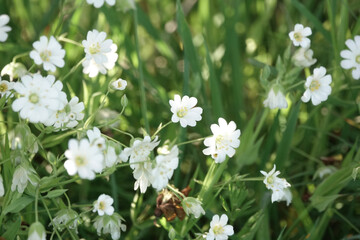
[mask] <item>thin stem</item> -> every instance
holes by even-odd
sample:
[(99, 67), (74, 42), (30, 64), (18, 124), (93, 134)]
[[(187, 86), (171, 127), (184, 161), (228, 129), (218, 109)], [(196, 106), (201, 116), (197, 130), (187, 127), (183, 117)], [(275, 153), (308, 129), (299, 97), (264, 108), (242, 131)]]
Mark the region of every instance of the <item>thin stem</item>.
[(299, 86), (300, 85), (302, 85), (307, 81), (303, 80), (301, 81), (300, 81), (294, 84), (288, 88), (287, 87), (286, 92), (290, 90)]
[[(53, 223), (53, 219), (45, 202), (42, 197), (41, 200), (43, 204), (43, 205), (45, 208), (48, 215), (50, 219), (51, 223)], [(59, 239), (62, 239), (55, 226), (54, 229), (54, 230)]]
[(39, 187), (36, 188), (35, 201), (35, 219), (37, 223), (38, 221), (38, 203), (39, 191)]
[(138, 29), (138, 20), (137, 9), (135, 9), (134, 12), (134, 21), (136, 50), (138, 61), (138, 68), (140, 76), (139, 82), (140, 86), (140, 92), (141, 108), (142, 118), (144, 119), (145, 127), (146, 130), (149, 134), (149, 123), (147, 117), (147, 106), (145, 93), (144, 78), (143, 70), (142, 66), (142, 62), (140, 56), (139, 44)]
[(117, 189), (118, 187), (116, 183), (116, 181), (115, 174), (111, 174), (113, 175), (110, 175), (110, 180), (112, 196), (114, 200), (114, 206), (116, 212), (119, 208), (118, 193)]
[(206, 139), (206, 137), (202, 137), (202, 138), (195, 139), (183, 142), (177, 144), (175, 145), (179, 146), (195, 142), (201, 141), (205, 139)]
[(360, 234), (360, 230), (354, 225), (350, 222), (352, 221), (350, 221), (338, 211), (335, 209), (331, 209), (344, 221), (359, 234)]
[(153, 134), (151, 138), (153, 139), (157, 134), (167, 126), (173, 122), (171, 121), (168, 122), (160, 127), (161, 128), (158, 128), (154, 134)]
[(178, 190), (173, 187), (169, 184), (168, 183), (167, 188), (173, 192), (180, 200), (186, 198), (186, 196)]
[(22, 53), (17, 55), (13, 57), (12, 62), (16, 62), (17, 59), (23, 57), (28, 56), (30, 52), (28, 51), (29, 52)]
[(71, 44), (76, 45), (83, 48), (83, 45), (73, 40), (66, 38), (62, 36), (61, 35), (58, 39), (59, 41), (66, 42)]
[(73, 73), (77, 70), (77, 69), (82, 63), (85, 59), (84, 57), (82, 60), (80, 60), (73, 68), (72, 66), (71, 70), (60, 80), (63, 81)]

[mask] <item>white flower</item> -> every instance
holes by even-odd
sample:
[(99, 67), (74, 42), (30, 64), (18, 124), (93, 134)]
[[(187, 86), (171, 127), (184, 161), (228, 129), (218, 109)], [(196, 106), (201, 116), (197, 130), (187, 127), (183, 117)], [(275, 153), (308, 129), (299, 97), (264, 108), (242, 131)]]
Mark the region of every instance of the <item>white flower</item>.
[(314, 179), (318, 178), (323, 179), (325, 176), (330, 175), (338, 170), (337, 169), (337, 168), (333, 166), (329, 165), (327, 166), (323, 166), (317, 169), (314, 175), (313, 179)]
[(87, 39), (82, 41), (84, 48), (85, 53), (86, 53), (84, 62), (82, 64), (84, 68), (83, 71), (85, 74), (89, 74), (90, 77), (94, 77), (100, 72), (105, 75), (107, 71), (113, 68), (118, 57), (116, 53), (117, 47), (110, 38), (105, 40), (106, 36), (106, 32), (99, 32), (95, 29), (87, 33)]
[(139, 163), (147, 161), (149, 156), (151, 152), (155, 147), (159, 145), (158, 137), (156, 136), (154, 140), (152, 142), (150, 136), (145, 136), (143, 140), (139, 140), (137, 139), (133, 142), (132, 147), (128, 148), (126, 148), (121, 152), (120, 157), (121, 161), (126, 162), (130, 156), (130, 166), (133, 170), (138, 164), (136, 163)]
[(314, 69), (313, 75), (308, 77), (306, 80), (305, 87), (306, 89), (301, 99), (303, 102), (307, 102), (311, 99), (313, 105), (317, 105), (324, 101), (326, 101), (331, 92), (331, 88), (330, 83), (332, 82), (332, 78), (331, 75), (326, 75), (326, 69), (322, 66)]
[(30, 227), (29, 229), (28, 238), (27, 240), (46, 240), (46, 232), (44, 226), (39, 222), (34, 222)]
[(26, 67), (21, 63), (13, 62), (12, 62), (4, 66), (1, 72), (1, 76), (8, 75), (9, 75), (10, 79), (10, 81), (13, 81), (13, 79), (16, 79), (21, 77), (25, 75), (26, 75), (27, 71)]
[(287, 201), (287, 205), (289, 205), (291, 201), (292, 197), (290, 190), (288, 189), (291, 185), (283, 178), (276, 177), (280, 174), (280, 171), (276, 171), (276, 166), (275, 164), (273, 168), (268, 174), (264, 171), (260, 171), (265, 177), (264, 181), (263, 181), (267, 188), (271, 190), (272, 190), (272, 196), (271, 198), (272, 202), (277, 201)]
[(56, 71), (56, 67), (63, 68), (65, 63), (63, 59), (65, 55), (65, 51), (61, 46), (59, 42), (52, 36), (51, 35), (49, 41), (46, 36), (41, 36), (39, 41), (33, 42), (33, 46), (35, 50), (30, 51), (30, 56), (34, 61), (37, 65), (39, 65), (43, 64), (43, 66), (44, 70), (53, 72)]
[(147, 188), (150, 184), (152, 177), (151, 171), (152, 171), (151, 163), (148, 160), (150, 153), (159, 143), (157, 135), (152, 142), (150, 136), (145, 136), (143, 140), (135, 140), (131, 148), (125, 148), (121, 153), (119, 157), (121, 161), (126, 162), (130, 156), (129, 164), (130, 163), (130, 168), (134, 169), (133, 174), (134, 178), (137, 180), (134, 185), (134, 190), (136, 190), (140, 187), (141, 193), (145, 193)]
[(99, 8), (103, 6), (103, 5), (105, 1), (108, 5), (113, 6), (115, 5), (115, 0), (86, 0), (88, 4), (93, 5), (94, 5), (95, 8)]
[(64, 109), (58, 111), (53, 113), (52, 116), (50, 116), (48, 120), (43, 123), (47, 126), (54, 126), (57, 130), (61, 129), (62, 130), (75, 127), (78, 123), (78, 121), (81, 121), (84, 117), (84, 113), (81, 112), (84, 110), (84, 106), (83, 102), (78, 103), (80, 102), (79, 101), (78, 97), (73, 97), (68, 103), (66, 99), (64, 99), (64, 105), (65, 105)]
[(75, 139), (71, 139), (68, 144), (69, 149), (65, 151), (65, 156), (67, 159), (64, 164), (64, 166), (70, 176), (74, 175), (77, 173), (79, 174), (80, 178), (87, 179), (91, 180), (95, 178), (95, 173), (100, 173), (103, 168), (103, 155), (96, 146), (90, 145), (88, 139), (83, 139), (79, 141)]
[(17, 189), (17, 190), (19, 193), (23, 193), (29, 182), (34, 186), (37, 184), (36, 173), (34, 169), (30, 167), (30, 168), (26, 165), (18, 165), (15, 170), (13, 175), (11, 189), (13, 192)]
[(199, 200), (195, 198), (191, 197), (187, 197), (182, 200), (182, 205), (185, 212), (188, 216), (191, 214), (193, 214), (195, 218), (199, 218), (200, 216), (205, 214), (205, 212), (201, 205), (202, 205), (202, 202)]
[(1, 175), (0, 176), (0, 197), (3, 197), (5, 193), (3, 182), (3, 179)]
[(301, 24), (296, 24), (294, 28), (294, 31), (291, 31), (289, 34), (290, 39), (293, 41), (294, 46), (299, 46), (299, 44), (302, 48), (306, 48), (309, 47), (311, 42), (309, 38), (306, 38), (312, 34), (312, 33), (311, 29), (309, 27), (305, 27)]
[(292, 199), (292, 195), (290, 190), (288, 189), (290, 188), (285, 188), (283, 189), (274, 189), (272, 190), (272, 194), (271, 199), (272, 203), (276, 201), (280, 202), (281, 201), (286, 201), (287, 206), (291, 203)]
[(169, 152), (165, 154), (159, 155), (155, 158), (156, 162), (156, 166), (152, 169), (152, 173), (153, 179), (151, 183), (154, 188), (158, 191), (159, 191), (166, 187), (173, 174), (174, 170), (178, 167), (179, 160), (178, 157), (179, 151), (177, 146), (174, 146)]
[(103, 151), (104, 155), (105, 167), (111, 167), (115, 165), (118, 159), (118, 156), (116, 155), (115, 148), (111, 146), (107, 146), (107, 148)]
[(14, 90), (20, 94), (20, 98), (16, 99), (12, 104), (12, 107), (15, 112), (20, 112), (20, 117), (24, 119), (29, 119), (29, 121), (33, 123), (44, 122), (55, 112), (64, 108), (64, 99), (66, 99), (66, 94), (61, 91), (63, 86), (60, 81), (55, 81), (55, 77), (51, 75), (44, 77), (38, 74), (34, 74), (32, 77), (28, 75), (22, 77), (21, 81), (14, 83)]
[(344, 58), (341, 62), (341, 67), (345, 69), (353, 69), (352, 71), (352, 75), (355, 80), (356, 80), (360, 79), (360, 36), (355, 36), (354, 40), (350, 39), (346, 40), (345, 45), (351, 50), (342, 50), (340, 53), (341, 57)]
[(206, 237), (206, 240), (224, 240), (228, 239), (228, 236), (232, 236), (234, 233), (233, 226), (229, 225), (227, 225), (228, 219), (227, 215), (223, 213), (219, 219), (219, 215), (214, 215), (211, 222), (210, 223), (210, 228), (209, 232)]
[(219, 125), (213, 123), (210, 128), (214, 136), (209, 137), (204, 140), (204, 145), (208, 147), (202, 151), (206, 155), (211, 155), (214, 159), (216, 163), (220, 163), (225, 160), (226, 156), (233, 157), (235, 153), (235, 148), (239, 147), (240, 143), (239, 137), (241, 133), (239, 129), (236, 130), (236, 126), (235, 122), (231, 121), (227, 124), (226, 120), (220, 118), (218, 119)]
[(171, 117), (172, 122), (176, 123), (180, 121), (180, 126), (185, 127), (188, 125), (192, 127), (196, 126), (196, 121), (200, 121), (202, 119), (201, 115), (203, 111), (201, 107), (195, 107), (198, 101), (195, 97), (191, 97), (185, 96), (181, 99), (182, 98), (178, 95), (174, 95), (174, 100), (170, 100), (169, 102), (171, 107), (171, 112), (173, 113), (172, 118)]
[(56, 228), (61, 231), (65, 229), (66, 228), (73, 229), (77, 234), (77, 229), (79, 222), (79, 216), (77, 212), (71, 209), (68, 208), (64, 209), (63, 209), (56, 213), (56, 217), (52, 219), (54, 220), (48, 225), (53, 224), (54, 228)]
[(309, 67), (318, 61), (315, 59), (313, 57), (313, 52), (311, 49), (307, 48), (299, 48), (294, 54), (292, 58), (292, 60), (296, 66), (301, 67)]
[(126, 230), (126, 225), (125, 225), (121, 223), (122, 219), (120, 215), (116, 213), (115, 213), (110, 216), (109, 215), (97, 216), (95, 219), (94, 226), (97, 230), (97, 234), (100, 236), (101, 235), (101, 231), (103, 231), (103, 235), (104, 234), (110, 233), (113, 240), (115, 240), (119, 239), (121, 235), (121, 231), (125, 232)]
[(125, 89), (127, 85), (127, 81), (120, 78), (115, 81), (111, 83), (111, 86), (116, 90), (123, 90)]
[(11, 31), (11, 27), (10, 27), (6, 25), (9, 21), (10, 19), (8, 15), (4, 14), (3, 14), (1, 15), (0, 16), (0, 42), (5, 42), (7, 40), (8, 36), (7, 32)]
[(0, 78), (0, 95), (1, 99), (2, 97), (9, 98), (7, 97), (12, 97), (13, 95), (11, 91), (12, 90), (14, 86), (14, 82), (10, 82), (5, 80), (1, 80), (1, 76)]
[(282, 109), (286, 109), (288, 106), (286, 99), (284, 95), (281, 90), (278, 90), (277, 93), (275, 93), (274, 88), (271, 88), (266, 99), (265, 99), (263, 103), (265, 107), (269, 107), (271, 109), (275, 109), (277, 108)]
[(89, 141), (92, 146), (96, 146), (98, 149), (102, 151), (103, 150), (106, 148), (106, 143), (105, 138), (102, 137), (101, 134), (100, 130), (96, 127), (94, 127), (93, 130), (88, 130), (87, 132), (87, 136), (89, 139)]
[(108, 195), (104, 194), (102, 194), (97, 198), (99, 199), (94, 202), (94, 207), (93, 212), (98, 212), (99, 216), (103, 216), (104, 214), (108, 215), (112, 215), (114, 212), (114, 208), (112, 205), (114, 201), (113, 198)]

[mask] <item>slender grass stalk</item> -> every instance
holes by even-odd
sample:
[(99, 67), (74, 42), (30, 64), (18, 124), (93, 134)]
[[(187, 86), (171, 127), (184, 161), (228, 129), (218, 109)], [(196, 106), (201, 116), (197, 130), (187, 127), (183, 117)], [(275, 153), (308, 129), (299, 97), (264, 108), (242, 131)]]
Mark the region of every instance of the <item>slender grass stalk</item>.
[(143, 69), (142, 62), (140, 54), (140, 50), (138, 32), (138, 11), (136, 7), (133, 14), (134, 18), (134, 24), (135, 40), (136, 50), (138, 61), (139, 81), (140, 89), (140, 93), (141, 109), (142, 119), (144, 119), (145, 129), (149, 134), (150, 129), (149, 124), (149, 122), (147, 116), (147, 107), (145, 89), (145, 83)]

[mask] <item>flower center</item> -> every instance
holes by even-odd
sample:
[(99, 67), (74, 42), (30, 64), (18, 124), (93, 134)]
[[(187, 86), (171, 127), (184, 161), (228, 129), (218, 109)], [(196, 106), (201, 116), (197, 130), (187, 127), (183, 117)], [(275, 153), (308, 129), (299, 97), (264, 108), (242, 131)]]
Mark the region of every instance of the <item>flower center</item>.
[(97, 41), (96, 45), (95, 43), (91, 44), (91, 47), (90, 45), (89, 50), (90, 54), (94, 54), (99, 53), (101, 48), (99, 43)]
[(313, 80), (310, 85), (310, 90), (313, 91), (318, 90), (320, 88), (320, 84), (318, 80)]
[(105, 205), (103, 201), (100, 201), (99, 206), (99, 207), (100, 210), (104, 210), (105, 209)]
[(8, 89), (8, 85), (6, 83), (2, 83), (1, 85), (0, 83), (0, 92), (6, 92)]
[(39, 96), (35, 93), (31, 93), (29, 97), (29, 101), (34, 104), (38, 103), (39, 101)]
[(41, 59), (45, 62), (49, 62), (50, 59), (49, 59), (52, 54), (51, 55), (51, 51), (47, 50), (44, 50), (44, 51), (40, 53), (40, 55)]
[(269, 176), (271, 177), (268, 177), (267, 181), (270, 185), (274, 183), (274, 179), (273, 176)]
[(224, 136), (220, 135), (218, 135), (215, 140), (215, 142), (217, 149), (221, 149), (224, 148)]
[(117, 88), (121, 88), (122, 87), (122, 83), (119, 81), (118, 80), (117, 87)]
[(213, 229), (214, 234), (217, 235), (222, 234), (224, 231), (223, 225), (222, 227), (220, 224), (218, 224), (214, 226)]
[(186, 116), (186, 115), (188, 111), (187, 107), (182, 107), (178, 110), (177, 115), (180, 119), (181, 118), (185, 116)]
[(358, 55), (357, 55), (355, 59), (356, 63), (360, 64), (360, 54)]
[(294, 39), (299, 42), (302, 41), (302, 37), (303, 38), (301, 33), (297, 32), (295, 33), (294, 34)]
[(86, 159), (82, 156), (78, 156), (75, 158), (75, 162), (78, 167), (81, 166), (85, 165), (86, 163)]

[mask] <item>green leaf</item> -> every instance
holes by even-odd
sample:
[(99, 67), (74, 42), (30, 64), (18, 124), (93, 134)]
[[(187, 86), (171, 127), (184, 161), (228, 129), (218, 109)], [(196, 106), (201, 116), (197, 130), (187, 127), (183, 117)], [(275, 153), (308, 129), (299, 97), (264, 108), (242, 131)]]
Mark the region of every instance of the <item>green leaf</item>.
[(260, 226), (261, 226), (264, 215), (262, 210), (260, 210), (248, 219), (248, 220), (242, 228), (241, 231), (236, 234), (236, 238), (235, 239), (247, 240), (251, 240), (254, 239), (256, 233)]
[(67, 191), (69, 190), (67, 189), (55, 189), (57, 190), (53, 190), (49, 192), (48, 193), (45, 197), (48, 198), (54, 198), (58, 197), (62, 195)]
[(27, 206), (34, 201), (34, 198), (26, 195), (23, 195), (23, 196), (17, 199), (16, 199), (9, 204), (9, 205), (5, 207), (4, 212), (5, 214), (10, 213), (15, 213), (19, 212)]
[(288, 155), (290, 151), (292, 140), (295, 130), (301, 103), (299, 102), (293, 107), (288, 120), (287, 125), (285, 132), (284, 132), (280, 143), (277, 149), (277, 154), (275, 162), (277, 167), (280, 171), (282, 170), (288, 157)]
[(6, 222), (6, 232), (2, 235), (2, 239), (3, 238), (7, 240), (14, 240), (17, 235), (21, 225), (21, 218), (18, 214), (16, 220), (10, 223), (11, 222)]

